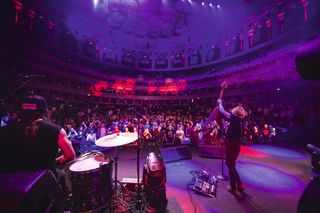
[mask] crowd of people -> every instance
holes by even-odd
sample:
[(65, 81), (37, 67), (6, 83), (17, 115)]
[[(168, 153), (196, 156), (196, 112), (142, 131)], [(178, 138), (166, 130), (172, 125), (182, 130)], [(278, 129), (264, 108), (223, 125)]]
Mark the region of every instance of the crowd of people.
[[(143, 145), (158, 146), (186, 144), (196, 144), (200, 143), (211, 144), (219, 143), (219, 135), (223, 134), (222, 128), (213, 121), (205, 131), (200, 128), (202, 123), (206, 120), (215, 105), (194, 104), (190, 106), (181, 106), (177, 107), (169, 106), (140, 106), (136, 108), (139, 113), (125, 106), (72, 104), (62, 102), (49, 104), (49, 119), (55, 123), (63, 127), (66, 131), (70, 140), (80, 144), (83, 149), (94, 144), (96, 140), (108, 134), (124, 132), (138, 132), (143, 139)], [(248, 113), (244, 123), (244, 132), (243, 143), (270, 142), (274, 136), (278, 135), (283, 137), (288, 136), (288, 129), (307, 129), (316, 131), (319, 127), (315, 121), (320, 117), (319, 109), (315, 107), (301, 107), (297, 104), (278, 104), (274, 103), (264, 104), (255, 104), (245, 104), (244, 106)], [(16, 117), (16, 113), (6, 114), (1, 118), (1, 125), (3, 126)], [(237, 104), (225, 102), (225, 108), (230, 109)]]

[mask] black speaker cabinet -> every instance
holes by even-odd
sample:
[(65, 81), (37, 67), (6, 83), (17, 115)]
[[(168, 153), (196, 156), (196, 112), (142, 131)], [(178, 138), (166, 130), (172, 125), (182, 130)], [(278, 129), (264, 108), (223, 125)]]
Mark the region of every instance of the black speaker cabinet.
[(209, 158), (224, 158), (224, 151), (222, 145), (199, 145), (199, 155), (200, 157)]
[(187, 159), (191, 159), (192, 157), (191, 153), (188, 146), (183, 145), (181, 146), (169, 147), (165, 148), (161, 148), (160, 151), (163, 158), (164, 162), (172, 162)]
[(62, 212), (64, 211), (65, 203), (66, 201), (62, 191), (59, 186), (56, 179), (51, 171), (47, 170), (42, 170), (30, 172), (20, 173), (4, 174), (0, 175), (0, 212), (12, 213), (15, 212)]

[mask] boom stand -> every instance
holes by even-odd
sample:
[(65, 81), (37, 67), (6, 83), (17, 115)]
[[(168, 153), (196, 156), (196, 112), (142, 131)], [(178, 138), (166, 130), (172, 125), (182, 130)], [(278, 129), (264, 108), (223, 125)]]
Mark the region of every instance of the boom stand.
[[(2, 108), (6, 103), (7, 105), (8, 100), (16, 95), (16, 93), (25, 87), (33, 78), (34, 77), (29, 77), (24, 79), (12, 90), (12, 91), (8, 93), (8, 95), (3, 98), (0, 99), (0, 108)], [(0, 110), (0, 115), (2, 118), (4, 111), (3, 113), (1, 109)]]
[(217, 178), (223, 181), (228, 181), (228, 177), (224, 175), (224, 160), (225, 156), (224, 149), (224, 143), (225, 145), (224, 141), (221, 145), (222, 146), (222, 150), (221, 163), (221, 174), (217, 175)]
[(137, 194), (136, 207), (137, 210), (140, 210), (141, 208), (142, 201), (140, 193), (140, 168), (139, 170), (140, 166), (140, 142), (138, 137), (137, 146), (137, 188), (138, 186), (137, 190)]
[[(140, 189), (141, 191), (140, 183), (139, 178), (140, 180), (140, 168), (139, 170), (140, 164), (140, 143), (141, 137), (139, 140), (139, 136), (138, 134), (137, 147), (137, 188), (138, 186), (137, 190), (136, 207), (135, 205), (136, 210), (141, 210), (142, 203), (141, 194)], [(116, 91), (114, 93), (117, 98), (129, 108), (135, 112), (138, 117), (144, 119), (142, 115), (134, 108), (127, 103), (124, 99), (119, 96)], [(116, 162), (115, 164), (117, 164)], [(115, 173), (116, 175), (116, 172)]]
[(115, 155), (114, 159), (115, 163), (115, 194), (117, 191), (117, 187), (118, 183), (116, 182), (118, 182), (117, 178), (117, 174), (118, 160), (117, 150), (117, 146), (113, 147), (115, 148), (114, 151), (114, 155)]

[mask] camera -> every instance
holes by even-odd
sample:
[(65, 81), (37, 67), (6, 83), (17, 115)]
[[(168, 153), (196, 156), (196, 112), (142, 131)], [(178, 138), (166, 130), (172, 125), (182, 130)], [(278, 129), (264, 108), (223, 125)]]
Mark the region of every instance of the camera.
[(315, 145), (311, 144), (308, 144), (306, 148), (306, 150), (311, 156), (311, 160), (312, 168), (313, 172), (314, 172), (319, 175), (320, 175), (320, 148)]

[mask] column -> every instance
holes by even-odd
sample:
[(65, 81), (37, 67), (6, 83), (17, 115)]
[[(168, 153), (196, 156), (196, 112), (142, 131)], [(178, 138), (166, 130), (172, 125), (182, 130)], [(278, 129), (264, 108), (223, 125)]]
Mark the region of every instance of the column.
[(271, 40), (272, 38), (272, 31), (271, 27), (272, 23), (271, 19), (267, 19), (265, 22), (267, 29), (267, 36), (268, 40)]
[(285, 33), (284, 32), (284, 26), (285, 12), (280, 12), (277, 16), (278, 21), (279, 25), (279, 34)]
[(226, 40), (224, 42), (225, 56), (225, 57), (229, 56), (229, 41), (226, 37)]
[(95, 54), (96, 57), (96, 60), (99, 61), (99, 45), (96, 44), (95, 48), (96, 52), (96, 56)]
[(254, 33), (254, 29), (249, 29), (248, 32), (248, 38), (249, 46), (251, 49), (254, 45), (254, 36), (253, 38)]
[(183, 62), (182, 67), (188, 67), (188, 54), (187, 49), (185, 49), (181, 52), (180, 53), (180, 57)]
[(172, 62), (174, 55), (173, 53), (175, 52), (173, 51), (169, 52), (168, 53), (168, 68), (171, 68), (172, 70), (173, 66), (172, 64), (174, 64)]
[(33, 21), (36, 14), (35, 11), (31, 10), (29, 10), (30, 23), (29, 28), (30, 32), (32, 32), (33, 28)]
[(104, 46), (103, 50), (102, 61), (104, 64), (106, 61), (106, 56), (107, 50)]
[(244, 36), (242, 32), (239, 34), (240, 46), (240, 52), (243, 52), (244, 50)]
[(15, 23), (17, 24), (19, 20), (20, 12), (21, 14), (23, 4), (17, 0), (13, 0), (13, 3), (15, 7)]
[(48, 38), (51, 42), (53, 38), (53, 31), (55, 27), (55, 24), (53, 22), (49, 21), (48, 26)]
[(304, 9), (304, 21), (307, 21), (308, 19), (308, 11), (309, 1), (307, 0), (300, 0), (301, 3)]

